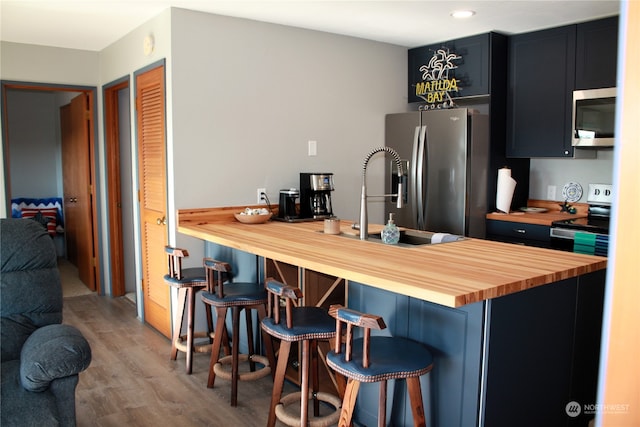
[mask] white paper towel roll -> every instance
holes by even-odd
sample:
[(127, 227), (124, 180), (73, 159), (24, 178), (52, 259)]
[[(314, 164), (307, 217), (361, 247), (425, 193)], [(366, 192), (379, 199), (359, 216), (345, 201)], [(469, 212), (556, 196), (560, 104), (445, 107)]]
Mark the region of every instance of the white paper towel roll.
[(516, 181), (511, 176), (511, 170), (505, 167), (498, 170), (496, 201), (496, 206), (498, 210), (509, 214), (513, 194), (516, 186)]

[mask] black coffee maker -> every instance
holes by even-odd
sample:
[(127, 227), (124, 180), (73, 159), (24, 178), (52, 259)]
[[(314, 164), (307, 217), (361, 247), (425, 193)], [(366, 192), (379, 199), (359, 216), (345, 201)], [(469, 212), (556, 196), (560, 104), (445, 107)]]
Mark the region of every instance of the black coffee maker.
[(331, 193), (334, 189), (332, 173), (300, 173), (300, 217), (304, 218), (323, 219), (333, 217), (331, 198)]
[(300, 194), (298, 189), (293, 188), (287, 189), (280, 190), (279, 205), (278, 215), (277, 218), (288, 221), (298, 219), (299, 215), (297, 209), (296, 203), (298, 198)]

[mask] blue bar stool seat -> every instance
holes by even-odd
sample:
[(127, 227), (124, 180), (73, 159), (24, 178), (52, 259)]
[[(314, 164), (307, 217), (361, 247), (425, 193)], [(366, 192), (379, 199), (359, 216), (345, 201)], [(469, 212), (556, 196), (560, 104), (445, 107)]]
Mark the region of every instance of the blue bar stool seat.
[[(207, 289), (203, 291), (201, 297), (205, 305), (216, 308), (216, 323), (214, 341), (212, 347), (207, 388), (213, 388), (215, 381), (216, 375), (231, 381), (231, 406), (237, 406), (237, 387), (238, 381), (248, 381), (261, 378), (271, 373), (271, 368), (275, 363), (271, 342), (263, 333), (265, 344), (266, 357), (255, 353), (251, 310), (256, 308), (260, 322), (266, 315), (267, 294), (262, 283), (243, 283), (230, 281), (232, 277), (232, 270), (230, 264), (205, 257), (204, 262), (207, 284)], [(220, 358), (220, 349), (224, 344), (223, 339), (227, 335), (225, 321), (228, 309), (232, 309), (232, 326), (231, 349), (230, 356), (227, 349), (227, 356)], [(245, 312), (247, 335), (248, 354), (241, 355), (239, 350), (240, 330), (240, 313), (243, 309)], [(240, 374), (239, 369), (239, 360), (248, 361), (250, 365), (250, 372)], [(224, 369), (222, 365), (231, 363), (231, 372)], [(255, 361), (264, 366), (256, 371)]]
[[(200, 267), (188, 268), (182, 268), (182, 260), (189, 256), (188, 250), (165, 245), (165, 252), (168, 258), (168, 273), (163, 277), (166, 284), (178, 290), (178, 309), (175, 314), (172, 337), (171, 360), (176, 360), (178, 351), (186, 353), (186, 373), (191, 375), (193, 353), (206, 353), (210, 352), (213, 333), (212, 312), (207, 310), (207, 318), (208, 332), (194, 332), (195, 294), (206, 287), (206, 280), (204, 268)], [(186, 336), (182, 334), (183, 321), (185, 308), (187, 312), (187, 331)], [(210, 341), (206, 344), (194, 345), (195, 338), (206, 338)]]
[[(273, 427), (277, 419), (289, 426), (311, 426), (322, 427), (337, 423), (340, 413), (341, 399), (328, 393), (319, 392), (318, 367), (318, 341), (323, 340), (327, 341), (335, 337), (335, 320), (328, 314), (327, 310), (320, 307), (296, 307), (298, 301), (302, 296), (301, 290), (268, 278), (265, 282), (269, 300), (267, 317), (262, 320), (261, 327), (271, 336), (281, 340), (267, 425)], [(292, 342), (301, 342), (302, 347), (301, 362), (301, 391), (282, 397), (282, 393)], [(285, 411), (284, 405), (300, 400), (300, 417), (293, 416)], [(319, 400), (328, 403), (336, 409), (330, 414), (320, 417)], [(308, 412), (309, 398), (313, 399), (314, 409), (314, 417), (309, 419)], [(311, 395), (309, 391), (309, 383), (311, 379)], [(285, 304), (281, 310), (281, 302)]]
[[(425, 346), (415, 341), (403, 337), (371, 336), (371, 330), (381, 330), (387, 328), (382, 317), (358, 312), (339, 305), (330, 306), (329, 312), (336, 320), (336, 337), (342, 337), (342, 324), (346, 324), (346, 335), (343, 344), (341, 339), (336, 339), (334, 347), (327, 355), (327, 364), (337, 372), (348, 379), (345, 389), (339, 427), (345, 427), (351, 424), (358, 391), (361, 383), (380, 382), (378, 422), (378, 426), (383, 427), (386, 422), (386, 388), (388, 379), (406, 379), (415, 426), (425, 426), (426, 422), (419, 377), (431, 371), (433, 364), (433, 357)], [(363, 337), (354, 339), (353, 326), (363, 328)]]

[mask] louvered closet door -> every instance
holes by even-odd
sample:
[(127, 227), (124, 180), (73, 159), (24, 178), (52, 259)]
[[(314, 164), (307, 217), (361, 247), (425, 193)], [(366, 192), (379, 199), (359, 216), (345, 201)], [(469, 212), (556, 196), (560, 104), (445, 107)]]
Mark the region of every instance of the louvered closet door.
[(139, 178), (139, 195), (141, 222), (141, 234), (143, 273), (144, 313), (145, 321), (167, 337), (171, 337), (170, 302), (170, 288), (162, 281), (167, 269), (164, 247), (167, 243), (166, 212), (166, 150), (164, 65), (136, 76), (136, 85), (137, 133)]

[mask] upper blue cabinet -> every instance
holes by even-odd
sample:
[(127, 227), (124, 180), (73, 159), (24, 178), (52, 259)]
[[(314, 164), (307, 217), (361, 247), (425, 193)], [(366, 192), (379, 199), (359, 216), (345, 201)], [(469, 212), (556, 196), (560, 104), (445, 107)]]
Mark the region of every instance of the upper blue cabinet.
[(575, 25), (511, 36), (509, 42), (509, 85), (507, 93), (507, 157), (573, 157), (573, 150), (571, 144), (571, 99), (575, 78)]
[(408, 50), (408, 103), (425, 103), (436, 108), (449, 107), (451, 100), (456, 98), (490, 94), (492, 87), (492, 61), (503, 59), (500, 68), (504, 67), (504, 57), (506, 53), (506, 36), (496, 33), (488, 33), (415, 48)]
[(572, 158), (575, 151), (571, 144), (572, 134), (572, 95), (575, 90), (615, 87), (618, 52), (618, 16), (587, 22), (509, 36), (493, 32), (415, 48), (408, 50), (408, 102), (418, 104), (423, 108), (448, 108), (456, 104), (456, 99), (491, 95), (487, 98), (490, 108), (492, 129), (491, 133), (492, 145), (505, 148), (506, 157), (511, 159), (545, 157)]
[(616, 87), (616, 78), (618, 51), (618, 16), (579, 24), (576, 28), (576, 66), (575, 89), (580, 90), (612, 87)]
[(571, 144), (572, 134), (572, 95), (574, 90), (610, 87), (615, 86), (616, 73), (618, 17), (604, 19), (510, 36), (508, 54), (507, 125), (507, 157), (573, 157), (574, 150)]

